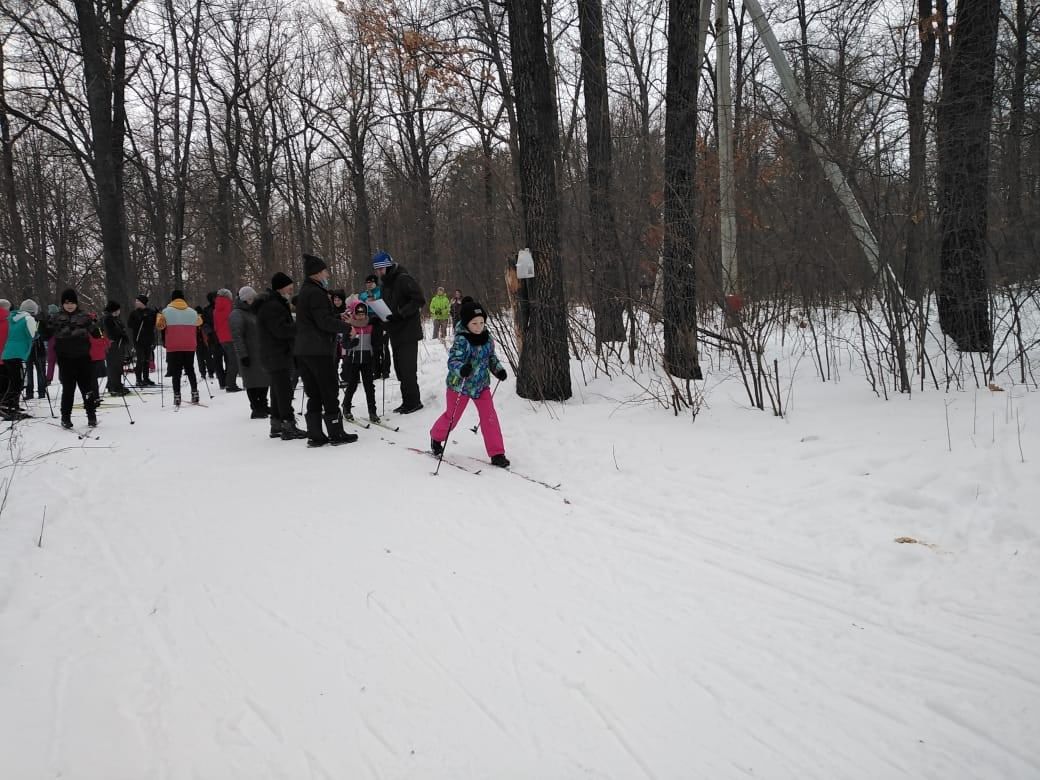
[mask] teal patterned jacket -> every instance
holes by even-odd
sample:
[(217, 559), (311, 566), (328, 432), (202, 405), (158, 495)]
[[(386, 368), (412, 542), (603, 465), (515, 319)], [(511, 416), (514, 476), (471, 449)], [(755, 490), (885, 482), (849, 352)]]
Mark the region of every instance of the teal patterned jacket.
[[(470, 333), (463, 324), (456, 326), (456, 337), (449, 354), (447, 363), (449, 371), (446, 383), (448, 388), (476, 399), (490, 384), (491, 374), (500, 370), (502, 365), (495, 352), (494, 342), (487, 330), (476, 336)], [(473, 367), (472, 373), (464, 380), (458, 372), (464, 363), (470, 363)]]

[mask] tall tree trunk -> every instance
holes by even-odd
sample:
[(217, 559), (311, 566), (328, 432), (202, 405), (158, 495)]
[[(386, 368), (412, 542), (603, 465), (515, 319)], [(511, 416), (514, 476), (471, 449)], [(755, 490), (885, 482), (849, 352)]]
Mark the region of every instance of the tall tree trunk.
[(945, 127), (938, 147), (940, 192), (939, 197), (942, 242), (938, 306), (942, 331), (954, 340), (961, 351), (989, 351), (992, 346), (986, 261), (989, 142), (1000, 0), (962, 0), (958, 5), (949, 69), (938, 107), (938, 124)]
[(124, 98), (126, 58), (125, 13), (121, 0), (111, 0), (102, 7), (108, 14), (107, 21), (99, 18), (97, 5), (90, 0), (74, 0), (80, 39), (91, 131), (90, 159), (97, 192), (97, 210), (102, 240), (107, 296), (125, 306), (129, 303), (127, 284), (129, 250), (124, 193), (124, 172), (125, 152), (123, 145), (126, 124)]
[(593, 258), (595, 333), (597, 343), (624, 341), (626, 336), (622, 313), (620, 266), (622, 254), (618, 236), (612, 194), (612, 138), (606, 76), (606, 59), (603, 35), (603, 14), (600, 0), (578, 0), (582, 69), (586, 115), (591, 254)]
[[(32, 255), (29, 250), (18, 205), (18, 196), (14, 170), (14, 152), (9, 120), (6, 109), (6, 95), (4, 91), (5, 69), (3, 42), (0, 40), (0, 189), (3, 193), (12, 251), (15, 255), (16, 267), (16, 283), (20, 297), (27, 297), (33, 286), (32, 271), (34, 264)], [(46, 293), (46, 289), (36, 289), (34, 294), (39, 297)], [(40, 303), (46, 303), (41, 297)]]
[(566, 310), (560, 253), (559, 208), (555, 166), (559, 142), (546, 49), (541, 0), (514, 0), (508, 4), (512, 66), (520, 157), (519, 168), (522, 210), (527, 241), (534, 258), (536, 276), (523, 282), (527, 307), (520, 325), (524, 335), (517, 381), (517, 391), (521, 398), (566, 401), (571, 395)]
[(929, 202), (926, 189), (926, 150), (927, 130), (925, 122), (925, 90), (935, 60), (936, 50), (936, 37), (933, 29), (932, 0), (918, 0), (918, 30), (921, 47), (919, 59), (910, 76), (907, 103), (909, 142), (909, 195), (906, 252), (902, 281), (904, 288), (912, 298), (919, 299), (923, 293), (924, 270), (927, 266), (925, 259), (925, 249), (928, 245), (927, 237), (929, 228)]
[(1025, 89), (1029, 31), (1025, 4), (1025, 0), (1015, 0), (1015, 24), (1014, 29), (1015, 53), (1006, 150), (1007, 199), (1006, 205), (1013, 263), (1021, 249), (1022, 191), (1022, 144), (1026, 112)]
[(696, 207), (695, 175), (696, 171), (696, 110), (699, 76), (699, 63), (697, 57), (697, 36), (700, 23), (698, 3), (684, 0), (669, 0), (667, 39), (668, 54), (665, 101), (664, 219), (663, 274), (665, 350), (664, 363), (666, 370), (675, 376), (686, 379), (700, 379), (697, 351), (697, 329), (695, 289)]
[(353, 268), (359, 271), (364, 271), (365, 275), (372, 273), (369, 269), (372, 256), (371, 235), (371, 215), (367, 192), (366, 174), (363, 168), (359, 168), (355, 160), (351, 173), (351, 182), (355, 197), (355, 217), (353, 229)]

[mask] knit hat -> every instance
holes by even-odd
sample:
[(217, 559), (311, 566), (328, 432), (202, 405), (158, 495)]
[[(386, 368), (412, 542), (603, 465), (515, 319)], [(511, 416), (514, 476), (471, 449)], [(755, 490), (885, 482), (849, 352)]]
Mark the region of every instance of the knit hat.
[(238, 292), (238, 298), (246, 303), (252, 303), (257, 295), (255, 289), (250, 286), (243, 286)]
[(62, 292), (60, 299), (61, 304), (68, 302), (76, 303), (78, 306), (78, 296), (75, 290), (70, 287)]
[(11, 310), (11, 302), (6, 299), (0, 299), (0, 309), (7, 310)]
[(368, 307), (365, 302), (359, 300), (355, 300), (349, 308), (350, 312), (356, 312), (362, 309), (367, 315)]
[(25, 299), (18, 308), (21, 310), (35, 316), (39, 313), (39, 306), (33, 299)]
[(314, 255), (303, 254), (304, 266), (304, 275), (309, 277), (319, 273), (328, 267), (324, 260)]
[(113, 313), (121, 310), (121, 305), (116, 301), (110, 299), (107, 303), (105, 307), (105, 312), (109, 313)]
[(368, 283), (370, 282), (378, 285), (379, 279), (375, 274), (371, 274), (365, 278), (365, 282)]
[(183, 290), (179, 289), (174, 289), (171, 294), (171, 300), (184, 299), (184, 294)]
[(276, 272), (271, 279), (271, 290), (279, 291), (294, 284), (293, 280), (288, 276), (281, 272)]
[(141, 294), (136, 296), (136, 300), (141, 302), (143, 305), (147, 305), (149, 300), (148, 296), (144, 295), (145, 294)]
[(223, 297), (229, 299), (233, 299), (233, 295), (230, 289), (222, 288), (217, 291), (217, 297)]
[(373, 257), (372, 264), (373, 268), (387, 268), (392, 266), (396, 263), (388, 252), (381, 251)]
[(463, 302), (460, 308), (460, 322), (467, 327), (471, 320), (478, 316), (486, 318), (486, 313), (482, 306), (477, 302), (471, 299)]

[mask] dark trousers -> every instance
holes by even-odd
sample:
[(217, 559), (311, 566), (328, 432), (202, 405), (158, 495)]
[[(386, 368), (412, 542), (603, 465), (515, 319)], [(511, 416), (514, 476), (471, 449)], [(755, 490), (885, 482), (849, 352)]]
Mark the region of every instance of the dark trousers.
[(216, 376), (218, 383), (222, 389), (225, 385), (226, 377), (224, 362), (224, 352), (222, 347), (216, 340), (215, 336), (212, 336), (208, 346), (207, 365), (211, 376)]
[(382, 324), (377, 322), (373, 325), (372, 338), (374, 361), (373, 371), (376, 377), (387, 378), (390, 376), (391, 363), (390, 342), (389, 337)]
[(34, 380), (40, 397), (44, 396), (48, 383), (46, 379), (46, 343), (41, 340), (36, 340), (33, 344), (25, 374), (25, 389), (27, 398), (32, 396), (34, 391)]
[(402, 335), (398, 337), (391, 337), (391, 343), (393, 351), (393, 364), (396, 376), (401, 385), (402, 399), (402, 406), (407, 407), (417, 406), (420, 402), (420, 394), (417, 379), (418, 342), (412, 335)]
[(144, 343), (138, 342), (135, 346), (136, 357), (135, 370), (135, 376), (136, 384), (140, 385), (150, 378), (150, 367), (153, 351), (153, 347), (151, 343)]
[(181, 388), (181, 378), (182, 372), (187, 375), (188, 381), (192, 392), (197, 392), (197, 380), (194, 368), (194, 352), (167, 352), (167, 358), (172, 378), (172, 386), (174, 395), (179, 397)]
[(297, 365), (307, 398), (307, 409), (308, 427), (311, 423), (311, 419), (323, 417), (327, 420), (337, 420), (340, 415), (338, 400), (338, 386), (335, 367), (335, 359), (331, 354), (327, 356), (297, 356)]
[(343, 409), (347, 411), (351, 410), (353, 397), (360, 381), (363, 386), (367, 402), (369, 415), (377, 415), (374, 380), (373, 364), (371, 360), (360, 363), (350, 362), (348, 358), (344, 363), (344, 371), (347, 383), (343, 403)]
[(272, 416), (276, 419), (287, 421), (295, 419), (292, 405), (293, 393), (289, 369), (288, 370), (269, 371)]
[(60, 360), (58, 364), (62, 389), (60, 405), (61, 417), (67, 417), (71, 415), (76, 388), (79, 388), (88, 417), (92, 416), (96, 407), (98, 394), (94, 364), (88, 356), (83, 358)]
[(259, 412), (270, 413), (270, 408), (268, 402), (268, 387), (260, 387), (258, 388), (246, 388), (246, 392), (250, 407), (252, 412)]
[(224, 354), (225, 372), (225, 377), (224, 382), (226, 387), (232, 387), (237, 385), (238, 375), (239, 375), (237, 351), (233, 341), (220, 344)]
[(123, 351), (121, 344), (114, 342), (109, 347), (106, 356), (107, 384), (108, 390), (118, 390), (122, 389)]
[(7, 359), (0, 367), (0, 371), (3, 377), (0, 383), (0, 408), (7, 410), (18, 410), (21, 397), (21, 392), (23, 384), (23, 361), (19, 359)]

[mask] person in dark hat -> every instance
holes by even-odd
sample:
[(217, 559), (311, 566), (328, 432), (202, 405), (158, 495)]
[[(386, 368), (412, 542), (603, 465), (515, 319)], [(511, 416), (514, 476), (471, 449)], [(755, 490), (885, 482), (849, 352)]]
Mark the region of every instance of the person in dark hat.
[(102, 319), (102, 326), (104, 334), (109, 341), (109, 345), (105, 356), (107, 380), (106, 390), (108, 394), (114, 396), (124, 396), (130, 392), (123, 387), (122, 380), (124, 352), (126, 348), (128, 339), (127, 331), (121, 320), (121, 306), (117, 301), (109, 300), (105, 308), (105, 313)]
[[(349, 334), (350, 326), (336, 314), (328, 293), (330, 273), (326, 264), (319, 256), (303, 254), (305, 277), (298, 295), (294, 352), (305, 391), (308, 398), (305, 419), (308, 437), (308, 446), (316, 447), (328, 444), (338, 445), (356, 441), (357, 435), (345, 433), (339, 404), (335, 357), (336, 336), (340, 334)], [(328, 432), (327, 437), (322, 429), (323, 420)]]
[(135, 297), (134, 308), (128, 318), (128, 328), (130, 336), (134, 343), (136, 360), (135, 365), (135, 382), (138, 387), (156, 385), (150, 378), (150, 369), (155, 341), (155, 326), (157, 313), (155, 309), (148, 306), (148, 297), (142, 294)]
[(100, 334), (95, 318), (79, 308), (78, 295), (74, 289), (69, 288), (62, 292), (60, 300), (61, 310), (48, 321), (49, 334), (53, 340), (56, 361), (59, 369), (62, 388), (60, 407), (61, 425), (66, 428), (72, 428), (71, 416), (75, 391), (78, 386), (82, 396), (89, 427), (97, 425), (96, 411), (98, 403), (98, 392), (94, 369), (90, 354), (91, 336)]
[(417, 378), (418, 344), (423, 338), (421, 311), (426, 301), (419, 285), (403, 266), (395, 262), (387, 252), (381, 251), (373, 257), (373, 268), (376, 275), (380, 277), (383, 287), (382, 298), (392, 312), (385, 321), (393, 354), (393, 362), (396, 375), (401, 384), (402, 404), (393, 411), (402, 414), (413, 413), (423, 408)]
[(261, 365), (268, 373), (270, 384), (270, 438), (280, 438), (285, 441), (307, 437), (306, 433), (298, 428), (293, 409), (293, 383), (294, 359), (293, 355), (296, 331), (290, 304), (293, 295), (294, 281), (281, 271), (272, 276), (270, 289), (258, 296), (254, 302), (259, 340), (259, 353)]

